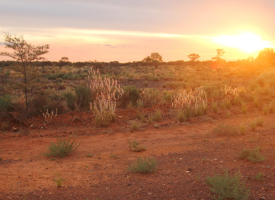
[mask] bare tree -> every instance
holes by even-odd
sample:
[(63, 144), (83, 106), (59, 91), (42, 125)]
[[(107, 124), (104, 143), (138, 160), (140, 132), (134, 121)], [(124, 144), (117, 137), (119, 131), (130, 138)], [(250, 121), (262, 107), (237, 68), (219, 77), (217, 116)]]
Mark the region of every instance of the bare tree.
[[(29, 43), (27, 43), (23, 36), (18, 36), (20, 37), (13, 36), (8, 33), (5, 33), (4, 38), (5, 43), (5, 47), (10, 49), (14, 51), (12, 53), (6, 52), (0, 52), (1, 57), (2, 56), (6, 56), (10, 57), (16, 61), (16, 64), (11, 68), (14, 70), (21, 73), (23, 76), (23, 84), (21, 88), (25, 97), (26, 113), (28, 113), (32, 90), (34, 86), (35, 85), (30, 83), (37, 77), (37, 72), (34, 68), (32, 64), (32, 62), (44, 59), (44, 58), (40, 56), (48, 52), (49, 46), (48, 44), (40, 46), (36, 46), (32, 45)], [(20, 89), (20, 84), (18, 86)]]

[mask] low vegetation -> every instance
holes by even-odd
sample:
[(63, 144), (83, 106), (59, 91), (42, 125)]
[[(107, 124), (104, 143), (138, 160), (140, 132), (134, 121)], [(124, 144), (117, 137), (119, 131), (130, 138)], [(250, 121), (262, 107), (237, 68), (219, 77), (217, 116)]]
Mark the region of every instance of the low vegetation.
[(147, 157), (138, 157), (136, 161), (131, 165), (128, 166), (128, 171), (131, 172), (136, 172), (147, 173), (156, 171), (157, 161), (156, 162), (155, 158)]
[(61, 140), (63, 139), (57, 139), (57, 143), (51, 142), (51, 145), (46, 147), (48, 148), (48, 152), (45, 152), (44, 155), (49, 157), (53, 156), (62, 157), (60, 158), (64, 157), (77, 150), (81, 143), (82, 142), (77, 143), (74, 138), (70, 137), (70, 138), (66, 140), (67, 139)]
[(229, 136), (233, 136), (238, 134), (238, 130), (237, 127), (231, 126), (233, 125), (223, 124), (219, 124), (218, 126), (213, 129), (213, 133), (218, 134), (216, 135)]
[(241, 181), (241, 176), (240, 174), (236, 174), (233, 176), (229, 175), (227, 170), (223, 175), (215, 175), (212, 177), (207, 177), (206, 181), (210, 186), (211, 184), (210, 190), (213, 194), (213, 198), (216, 199), (223, 200), (227, 199), (242, 200), (246, 200), (248, 199), (250, 195), (250, 191), (246, 188), (245, 183), (246, 182)]
[(131, 142), (129, 139), (129, 150), (135, 152), (145, 151), (146, 149), (146, 147), (145, 146), (140, 144), (139, 142), (134, 140), (134, 141)]
[(260, 147), (255, 147), (257, 148), (251, 149), (253, 150), (245, 148), (240, 152), (239, 157), (239, 158), (250, 161), (251, 162), (261, 162), (265, 160), (264, 156), (260, 153)]

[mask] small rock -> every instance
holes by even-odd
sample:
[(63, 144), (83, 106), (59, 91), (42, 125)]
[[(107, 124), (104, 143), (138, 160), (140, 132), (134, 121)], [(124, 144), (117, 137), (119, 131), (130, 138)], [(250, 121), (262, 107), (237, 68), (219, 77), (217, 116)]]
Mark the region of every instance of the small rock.
[(128, 183), (129, 187), (131, 184), (132, 183)]
[(269, 166), (267, 166), (267, 168), (272, 168)]
[(260, 200), (265, 200), (265, 197), (261, 197), (261, 198), (258, 199)]

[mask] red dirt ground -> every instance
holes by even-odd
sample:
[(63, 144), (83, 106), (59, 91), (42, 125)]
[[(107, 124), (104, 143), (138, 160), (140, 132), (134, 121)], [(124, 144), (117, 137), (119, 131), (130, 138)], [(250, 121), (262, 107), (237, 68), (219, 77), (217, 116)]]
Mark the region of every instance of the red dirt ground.
[[(136, 110), (117, 110), (117, 121), (109, 127), (103, 128), (94, 128), (92, 113), (70, 113), (58, 116), (47, 125), (44, 124), (44, 119), (40, 117), (27, 120), (29, 128), (22, 126), (25, 132), (21, 131), (15, 133), (11, 131), (1, 132), (0, 146), (2, 150), (1, 154), (2, 160), (0, 164), (1, 175), (0, 190), (0, 199), (100, 199), (205, 199), (211, 199), (211, 193), (205, 180), (207, 176), (211, 176), (215, 173), (219, 174), (227, 169), (231, 175), (241, 171), (242, 178), (246, 180), (246, 184), (250, 189), (251, 194), (250, 199), (275, 199), (275, 158), (274, 114), (263, 116), (264, 125), (251, 132), (248, 126), (246, 135), (232, 136), (217, 136), (212, 131), (214, 127), (221, 123), (236, 125), (247, 124), (260, 114), (256, 112), (244, 115), (236, 113), (228, 118), (221, 114), (219, 115), (210, 113), (205, 116), (194, 118), (186, 123), (178, 123), (167, 114), (159, 124), (159, 128), (155, 128), (153, 124), (141, 124), (141, 131), (130, 131), (130, 122), (135, 119)], [(75, 152), (64, 158), (49, 158), (43, 155), (50, 143), (56, 141), (55, 137), (62, 137), (66, 138), (71, 135), (76, 135), (78, 141), (82, 141), (80, 146)], [(139, 156), (152, 156), (158, 161), (157, 172), (145, 174), (127, 172), (127, 167)], [(244, 147), (253, 148), (261, 145), (261, 153), (265, 155), (266, 160), (260, 163), (252, 163), (238, 159), (238, 154)], [(131, 152), (128, 148), (128, 140), (136, 140), (147, 146), (146, 151), (140, 152)], [(54, 181), (56, 172), (65, 180), (62, 187), (58, 188)], [(265, 175), (263, 182), (256, 180), (255, 175), (261, 172)], [(143, 109), (144, 114), (151, 112), (157, 108)], [(163, 113), (169, 113), (169, 107), (162, 106)], [(17, 123), (10, 121), (12, 126), (19, 128)], [(72, 121), (76, 115), (82, 121), (76, 120)], [(87, 154), (94, 154), (89, 158)], [(115, 158), (109, 154), (116, 154)]]

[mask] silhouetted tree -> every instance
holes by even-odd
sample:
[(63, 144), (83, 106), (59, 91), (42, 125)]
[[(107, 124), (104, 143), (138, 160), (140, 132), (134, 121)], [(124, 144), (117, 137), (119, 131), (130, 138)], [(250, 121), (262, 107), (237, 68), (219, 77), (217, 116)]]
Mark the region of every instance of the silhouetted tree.
[(271, 48), (266, 48), (262, 50), (259, 53), (257, 58), (255, 59), (259, 62), (261, 62), (265, 64), (271, 65), (275, 64), (275, 53), (273, 49)]
[(217, 55), (211, 59), (215, 60), (213, 61), (220, 61), (221, 59), (221, 55), (222, 57), (225, 52), (223, 49), (216, 49), (217, 53)]
[(32, 83), (34, 79), (38, 76), (37, 72), (38, 71), (33, 68), (32, 62), (44, 59), (44, 58), (40, 56), (48, 52), (49, 46), (48, 44), (40, 46), (36, 46), (32, 45), (31, 44), (26, 42), (23, 36), (18, 37), (14, 36), (12, 36), (8, 33), (5, 33), (4, 38), (5, 43), (5, 47), (10, 49), (14, 51), (12, 53), (6, 52), (1, 52), (0, 55), (3, 56), (7, 56), (13, 58), (16, 62), (15, 66), (11, 66), (12, 69), (16, 71), (21, 73), (23, 75), (23, 79), (22, 84), (18, 84), (18, 87), (22, 89), (25, 97), (26, 113), (28, 113), (29, 107), (29, 105), (31, 98), (32, 91), (35, 85), (35, 84)]
[(67, 57), (63, 57), (59, 60), (58, 65), (60, 67), (60, 71), (62, 67), (69, 64), (70, 62), (69, 63), (69, 58)]
[(193, 54), (189, 54), (188, 56), (191, 61), (192, 61), (194, 67), (195, 64), (195, 61), (199, 59), (200, 58), (199, 54), (191, 53)]
[(154, 65), (156, 69), (157, 68), (159, 67), (157, 66), (161, 65), (159, 64), (163, 62), (162, 57), (159, 53), (155, 52), (153, 53), (150, 54), (152, 55), (145, 57), (142, 61), (142, 63), (147, 64), (147, 65), (150, 64)]

